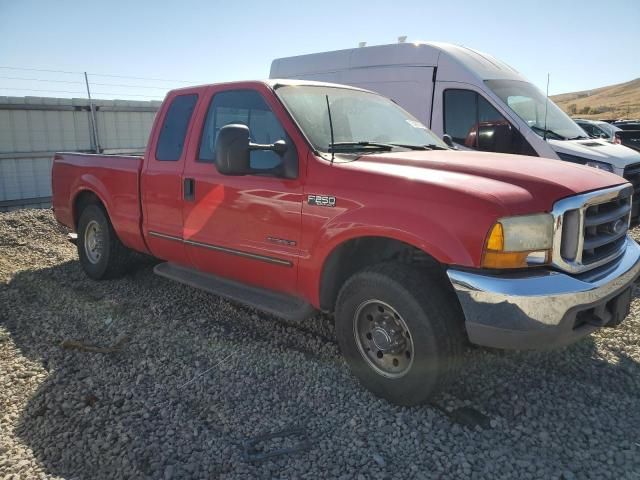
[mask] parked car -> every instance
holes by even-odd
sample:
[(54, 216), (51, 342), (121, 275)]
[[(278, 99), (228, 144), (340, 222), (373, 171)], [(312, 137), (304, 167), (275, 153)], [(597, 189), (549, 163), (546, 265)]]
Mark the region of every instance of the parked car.
[[(602, 138), (612, 143), (622, 145), (640, 152), (640, 123), (634, 122), (615, 122), (597, 121), (581, 119), (574, 119), (579, 126), (593, 138)], [(626, 168), (625, 177), (633, 183), (638, 184), (633, 180), (633, 176), (637, 175), (636, 171), (640, 171), (640, 164), (635, 168)]]
[(605, 121), (599, 121), (583, 119), (573, 119), (591, 138), (601, 138), (613, 143), (615, 139), (615, 132), (620, 131), (620, 128), (612, 124)]
[(615, 132), (614, 137), (614, 143), (623, 145), (627, 147), (635, 150), (640, 152), (640, 128), (637, 130), (623, 130), (621, 129)]
[(611, 124), (623, 130), (640, 130), (640, 122), (638, 121), (632, 120), (634, 121), (616, 121)]
[(632, 186), (617, 175), (579, 165), (540, 158), (524, 162), (511, 155), (451, 150), (419, 121), (388, 98), (361, 89), (308, 81), (274, 80), (267, 82), (240, 82), (186, 88), (169, 92), (156, 117), (144, 157), (55, 153), (52, 170), (53, 207), (57, 220), (75, 231), (79, 260), (88, 277), (98, 280), (117, 277), (127, 269), (130, 251), (143, 252), (164, 260), (154, 268), (157, 274), (297, 322), (319, 310), (334, 314), (338, 343), (355, 376), (374, 393), (404, 406), (423, 402), (455, 376), (466, 342), (498, 348), (543, 348), (568, 344), (602, 327), (617, 327), (629, 312), (632, 285), (640, 272), (640, 247), (628, 235)]
[[(583, 164), (613, 172), (626, 178), (625, 170), (635, 171), (640, 165), (640, 153), (599, 139), (592, 139), (568, 116), (515, 69), (490, 55), (465, 47), (444, 43), (429, 42), (425, 43), (400, 43), (327, 52), (277, 59), (272, 62), (270, 76), (274, 78), (289, 78), (335, 82), (373, 90), (393, 99), (425, 124), (441, 138), (447, 133), (458, 147), (543, 157)], [(479, 125), (486, 122), (500, 125), (502, 141), (493, 143), (482, 143), (480, 137), (470, 138)], [(634, 220), (640, 213), (640, 195), (634, 198)], [(485, 139), (491, 138), (485, 124)], [(504, 124), (510, 125), (508, 131), (503, 128)], [(636, 177), (627, 176), (632, 181), (636, 182)]]

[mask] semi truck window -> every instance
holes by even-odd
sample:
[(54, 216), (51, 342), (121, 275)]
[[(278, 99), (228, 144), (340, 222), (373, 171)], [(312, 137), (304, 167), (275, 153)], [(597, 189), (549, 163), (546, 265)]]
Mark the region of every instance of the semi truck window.
[(444, 121), (445, 133), (449, 134), (455, 142), (464, 145), (468, 134), (477, 122), (477, 96), (475, 92), (464, 90), (446, 90), (444, 94)]
[[(215, 95), (210, 105), (202, 134), (198, 160), (200, 162), (213, 163), (215, 158), (214, 152), (218, 132), (224, 126), (235, 122), (249, 126), (251, 141), (255, 143), (270, 144), (282, 139), (288, 140), (285, 132), (276, 117), (258, 92), (251, 90), (224, 91)], [(258, 169), (272, 169), (282, 162), (282, 158), (277, 153), (270, 151), (252, 151), (250, 158), (251, 167)]]
[(476, 150), (484, 151), (530, 155), (535, 156), (535, 152), (517, 129), (490, 103), (483, 97), (476, 92), (459, 89), (449, 89), (444, 92), (444, 130), (457, 143)]
[(177, 161), (181, 157), (188, 126), (198, 98), (196, 94), (182, 95), (175, 97), (168, 109), (160, 133), (156, 150), (156, 159), (160, 161)]

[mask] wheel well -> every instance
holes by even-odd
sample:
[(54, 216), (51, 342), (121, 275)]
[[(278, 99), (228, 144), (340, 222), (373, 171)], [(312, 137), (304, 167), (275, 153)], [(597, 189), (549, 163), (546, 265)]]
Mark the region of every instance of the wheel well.
[(93, 192), (88, 190), (84, 190), (77, 195), (74, 201), (73, 208), (74, 221), (74, 225), (77, 227), (79, 220), (83, 210), (89, 205), (95, 204), (100, 206), (103, 208), (105, 207), (99, 197)]
[(338, 294), (345, 281), (354, 274), (366, 267), (387, 261), (395, 261), (407, 264), (413, 264), (431, 271), (437, 275), (444, 275), (444, 268), (438, 261), (425, 252), (409, 244), (393, 239), (382, 237), (359, 237), (345, 242), (334, 249), (324, 263), (320, 286), (320, 308), (325, 311), (333, 311)]

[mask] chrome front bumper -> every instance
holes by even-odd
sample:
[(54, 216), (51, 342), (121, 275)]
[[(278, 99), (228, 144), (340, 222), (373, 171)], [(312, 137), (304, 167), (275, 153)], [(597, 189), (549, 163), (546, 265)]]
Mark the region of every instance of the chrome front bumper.
[(568, 344), (601, 327), (617, 325), (626, 317), (631, 296), (631, 286), (640, 273), (640, 246), (628, 236), (624, 255), (609, 264), (579, 275), (572, 275), (548, 269), (497, 275), (467, 271), (450, 268), (447, 272), (463, 309), (468, 336), (472, 343), (490, 347), (512, 349), (528, 349), (558, 346)]

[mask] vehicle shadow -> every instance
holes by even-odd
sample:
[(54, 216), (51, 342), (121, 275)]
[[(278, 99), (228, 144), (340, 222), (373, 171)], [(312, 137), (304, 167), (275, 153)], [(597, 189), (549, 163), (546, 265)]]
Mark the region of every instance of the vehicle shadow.
[[(400, 425), (417, 435), (399, 435), (397, 447), (407, 455), (393, 456), (384, 465), (360, 466), (378, 471), (406, 471), (414, 461), (435, 461), (424, 447), (432, 443), (433, 435), (441, 435), (442, 455), (454, 458), (463, 442), (467, 451), (477, 451), (473, 467), (479, 469), (505, 455), (537, 465), (542, 450), (553, 473), (591, 458), (640, 470), (636, 428), (640, 423), (640, 363), (628, 353), (637, 348), (639, 293), (636, 289), (632, 316), (621, 330), (610, 330), (563, 349), (538, 352), (504, 352), (473, 348), (466, 352), (461, 378), (435, 401), (444, 412), (466, 405), (486, 414), (492, 423), (485, 430), (461, 428), (451, 416), (432, 406), (405, 408), (392, 406), (361, 389), (340, 358), (329, 318), (315, 318), (303, 325), (291, 325), (153, 275), (153, 264), (145, 261), (120, 281), (94, 282), (87, 279), (75, 260), (48, 268), (21, 272), (0, 288), (0, 321), (23, 358), (45, 377), (23, 406), (14, 432), (48, 474), (72, 478), (155, 477), (209, 478), (223, 476), (279, 476), (282, 470), (329, 462), (319, 449), (333, 457), (346, 455), (341, 444), (362, 444), (362, 452), (386, 452), (386, 447), (371, 440), (374, 431)], [(292, 421), (313, 426), (312, 451), (255, 465), (243, 461), (241, 441), (265, 429), (273, 429)], [(635, 346), (625, 341), (635, 333)], [(376, 423), (365, 421), (375, 411)]]

